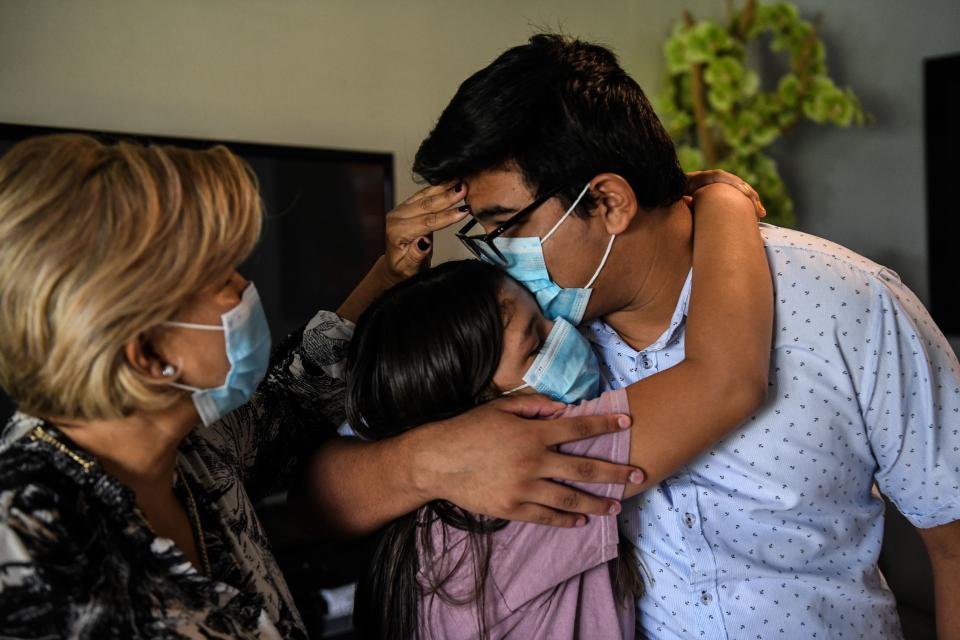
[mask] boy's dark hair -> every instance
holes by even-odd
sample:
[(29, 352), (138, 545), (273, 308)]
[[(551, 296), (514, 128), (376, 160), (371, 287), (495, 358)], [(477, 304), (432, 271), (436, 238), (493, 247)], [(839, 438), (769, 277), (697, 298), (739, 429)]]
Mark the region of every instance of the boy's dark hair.
[[(490, 64), (464, 81), (417, 152), (413, 167), (414, 172), (431, 184), (472, 175), (479, 171), (515, 165), (536, 195), (562, 184), (561, 198), (568, 206), (590, 178), (602, 172), (614, 172), (629, 181), (641, 208), (668, 206), (682, 197), (686, 182), (672, 142), (639, 85), (621, 68), (615, 55), (605, 47), (554, 34), (541, 34), (531, 37), (529, 43), (509, 49)], [(577, 210), (583, 216), (593, 208), (594, 202), (586, 196)]]

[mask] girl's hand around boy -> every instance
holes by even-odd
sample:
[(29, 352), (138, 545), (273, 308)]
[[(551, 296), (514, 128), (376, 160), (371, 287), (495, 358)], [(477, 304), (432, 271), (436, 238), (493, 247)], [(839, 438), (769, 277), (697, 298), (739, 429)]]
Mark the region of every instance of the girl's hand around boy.
[(686, 195), (693, 198), (694, 206), (700, 196), (697, 192), (708, 186), (722, 184), (728, 185), (736, 189), (753, 202), (757, 217), (762, 218), (766, 216), (766, 211), (757, 192), (748, 183), (731, 173), (721, 170), (707, 170), (687, 173), (688, 181)]

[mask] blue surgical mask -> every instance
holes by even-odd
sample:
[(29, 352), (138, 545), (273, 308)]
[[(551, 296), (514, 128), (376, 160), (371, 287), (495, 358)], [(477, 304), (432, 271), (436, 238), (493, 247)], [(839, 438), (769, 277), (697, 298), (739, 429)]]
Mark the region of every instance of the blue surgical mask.
[(544, 258), (542, 246), (571, 214), (590, 187), (589, 182), (564, 214), (542, 239), (535, 236), (519, 237), (496, 237), (493, 243), (507, 261), (503, 268), (515, 279), (533, 293), (545, 316), (552, 320), (563, 318), (576, 325), (583, 319), (592, 291), (592, 286), (600, 274), (609, 256), (616, 236), (611, 235), (607, 248), (594, 274), (583, 288), (564, 288), (555, 283), (550, 276)]
[[(243, 292), (240, 303), (236, 307), (221, 315), (221, 325), (199, 324), (169, 321), (166, 325), (200, 330), (223, 331), (227, 358), (231, 365), (222, 386), (204, 389), (178, 383), (170, 382), (171, 386), (192, 392), (192, 400), (204, 425), (209, 426), (225, 415), (249, 401), (267, 372), (271, 349), (271, 338), (265, 312), (255, 287), (251, 282)], [(174, 375), (174, 370), (169, 368), (164, 375)]]
[(508, 391), (504, 395), (529, 387), (554, 399), (570, 404), (595, 397), (599, 394), (600, 377), (599, 362), (589, 343), (574, 326), (562, 318), (558, 318), (533, 363), (523, 377), (524, 384)]

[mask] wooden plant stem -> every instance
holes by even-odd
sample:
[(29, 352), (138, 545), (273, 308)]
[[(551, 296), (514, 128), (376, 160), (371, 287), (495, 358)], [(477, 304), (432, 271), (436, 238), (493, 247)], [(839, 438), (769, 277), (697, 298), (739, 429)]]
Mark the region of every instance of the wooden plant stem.
[(793, 70), (799, 81), (797, 106), (795, 111), (793, 120), (787, 125), (780, 127), (784, 136), (791, 134), (803, 116), (802, 104), (804, 98), (809, 91), (813, 76), (810, 70), (813, 48), (818, 39), (818, 34), (822, 31), (823, 19), (823, 14), (818, 14), (815, 19), (812, 32), (805, 38), (800, 56), (794, 66)]
[[(709, 126), (706, 102), (706, 85), (704, 79), (704, 66), (701, 62), (692, 66), (692, 87), (693, 109), (699, 144), (703, 153), (706, 167), (711, 168), (715, 167), (718, 159), (714, 142)], [(693, 26), (694, 20), (691, 14), (685, 11), (684, 16), (685, 23), (689, 27)]]
[(741, 40), (742, 41), (746, 40), (747, 35), (754, 22), (756, 15), (756, 0), (748, 0), (743, 10), (739, 15), (737, 26), (737, 31)]

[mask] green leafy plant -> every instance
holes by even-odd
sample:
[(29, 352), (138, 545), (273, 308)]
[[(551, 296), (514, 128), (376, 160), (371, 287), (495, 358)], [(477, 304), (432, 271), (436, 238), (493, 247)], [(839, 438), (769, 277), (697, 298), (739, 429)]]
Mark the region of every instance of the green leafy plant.
[[(791, 3), (759, 4), (754, 0), (749, 0), (738, 10), (728, 1), (725, 21), (696, 20), (686, 11), (664, 46), (669, 77), (657, 108), (677, 146), (679, 159), (686, 172), (714, 167), (731, 171), (753, 185), (763, 199), (771, 223), (789, 226), (794, 223), (793, 205), (773, 158), (766, 152), (779, 137), (790, 134), (802, 119), (844, 127), (867, 122), (869, 118), (851, 88), (839, 88), (828, 75), (824, 45), (818, 34), (821, 18), (815, 24), (801, 18), (796, 7)], [(762, 89), (759, 74), (748, 65), (748, 54), (758, 47), (754, 42), (769, 40), (769, 50), (788, 57), (788, 71), (768, 90)]]

